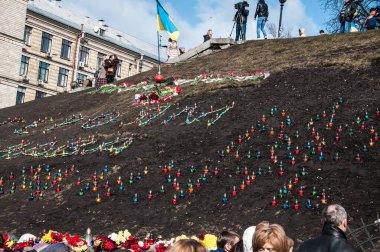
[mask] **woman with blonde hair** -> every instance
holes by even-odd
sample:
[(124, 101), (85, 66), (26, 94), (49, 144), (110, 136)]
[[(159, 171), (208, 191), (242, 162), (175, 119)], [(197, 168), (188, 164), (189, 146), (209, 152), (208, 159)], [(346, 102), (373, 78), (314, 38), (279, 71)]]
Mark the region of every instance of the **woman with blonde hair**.
[(170, 248), (168, 252), (208, 252), (208, 251), (205, 246), (204, 246), (199, 242), (195, 240), (191, 239), (182, 239), (180, 240), (175, 242), (173, 246), (173, 247)]
[(271, 224), (265, 221), (258, 224), (252, 240), (253, 248), (253, 252), (268, 252), (266, 251), (275, 252), (289, 252), (288, 240), (287, 236), (284, 230), (281, 225), (275, 224)]

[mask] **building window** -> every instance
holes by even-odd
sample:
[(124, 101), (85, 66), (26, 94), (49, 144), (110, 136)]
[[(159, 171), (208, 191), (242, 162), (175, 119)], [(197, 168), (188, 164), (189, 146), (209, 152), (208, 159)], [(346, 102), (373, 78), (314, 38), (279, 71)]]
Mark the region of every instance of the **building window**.
[(26, 88), (21, 86), (18, 86), (16, 100), (16, 105), (19, 104), (25, 103), (24, 102)]
[(77, 76), (77, 83), (79, 84), (83, 84), (84, 80), (88, 79), (87, 78), (87, 76), (83, 74), (78, 73)]
[(29, 60), (30, 58), (23, 55), (22, 55), (20, 68), (19, 73), (20, 76), (26, 76), (28, 74), (28, 70)]
[(104, 36), (105, 35), (105, 31), (107, 30), (100, 28), (99, 30), (99, 34), (100, 36)]
[(44, 62), (40, 61), (39, 68), (38, 76), (38, 80), (46, 83), (48, 82), (49, 72), (49, 64), (48, 64)]
[(71, 44), (73, 43), (67, 40), (63, 39), (62, 41), (61, 54), (61, 58), (68, 60), (70, 60), (71, 48)]
[(131, 75), (132, 69), (132, 63), (129, 63), (128, 73), (128, 77), (132, 76)]
[(43, 31), (42, 37), (41, 48), (41, 52), (48, 53), (52, 52), (51, 51), (52, 39), (52, 35), (48, 33), (44, 32)]
[(44, 98), (46, 95), (47, 94), (41, 91), (36, 91), (36, 95), (35, 98), (38, 99)]
[(121, 77), (121, 64), (120, 62), (117, 66), (116, 72), (116, 76), (119, 77)]
[(97, 61), (97, 69), (99, 69), (103, 62), (103, 57), (107, 54), (105, 54), (98, 52)]
[(24, 44), (30, 46), (31, 42), (31, 38), (32, 28), (28, 26), (25, 26), (24, 35)]
[(88, 48), (81, 46), (80, 49), (80, 53), (79, 62), (83, 62), (86, 67), (88, 65), (89, 53), (89, 48)]
[(69, 70), (63, 68), (59, 68), (58, 84), (58, 86), (62, 87), (66, 87), (68, 82), (68, 78)]

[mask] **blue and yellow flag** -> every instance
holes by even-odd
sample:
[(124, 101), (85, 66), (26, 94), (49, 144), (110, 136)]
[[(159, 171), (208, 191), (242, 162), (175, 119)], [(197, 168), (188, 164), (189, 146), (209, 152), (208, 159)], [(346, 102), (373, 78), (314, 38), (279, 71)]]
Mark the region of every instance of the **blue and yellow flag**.
[(157, 4), (157, 27), (158, 31), (164, 31), (166, 30), (172, 40), (178, 41), (178, 40), (180, 33), (173, 22), (169, 15), (166, 11), (162, 6), (158, 0), (156, 0)]

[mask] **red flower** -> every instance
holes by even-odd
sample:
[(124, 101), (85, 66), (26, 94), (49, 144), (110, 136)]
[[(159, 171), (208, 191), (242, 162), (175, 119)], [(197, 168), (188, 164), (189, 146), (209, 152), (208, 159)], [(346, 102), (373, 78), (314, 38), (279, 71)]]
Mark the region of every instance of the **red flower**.
[(182, 88), (180, 86), (176, 86), (178, 87), (175, 87), (175, 91), (178, 95), (179, 94), (182, 92)]
[(77, 247), (80, 242), (81, 244), (79, 245), (84, 246), (82, 245), (87, 245), (87, 242), (86, 241), (82, 241), (79, 235), (78, 234), (71, 237), (70, 236), (67, 232), (65, 235), (65, 236), (68, 244), (74, 247)]
[(149, 97), (150, 100), (158, 100), (159, 96), (155, 93), (154, 92), (150, 94)]
[(135, 252), (142, 252), (141, 248), (139, 247), (138, 243), (133, 244), (131, 247), (130, 245), (130, 249), (131, 249)]
[(149, 241), (144, 241), (143, 245), (142, 250), (148, 250), (150, 247), (149, 243), (147, 242)]
[(111, 240), (106, 242), (105, 242), (102, 247), (103, 247), (104, 250), (109, 251), (114, 250), (116, 248), (116, 244), (112, 241)]
[(204, 240), (205, 236), (205, 234), (201, 234), (197, 237), (201, 240)]
[(51, 236), (54, 241), (54, 243), (62, 242), (64, 235), (60, 233), (56, 232), (52, 232), (51, 235)]
[(29, 242), (23, 242), (21, 243), (17, 243), (13, 248), (13, 250), (19, 250), (24, 248), (28, 246), (30, 246)]

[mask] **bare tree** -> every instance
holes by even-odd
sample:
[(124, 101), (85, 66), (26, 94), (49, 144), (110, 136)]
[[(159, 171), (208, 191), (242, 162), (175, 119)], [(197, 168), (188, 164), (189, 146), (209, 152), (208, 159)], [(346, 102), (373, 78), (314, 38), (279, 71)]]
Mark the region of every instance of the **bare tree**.
[[(338, 32), (340, 27), (340, 23), (338, 19), (339, 15), (344, 3), (344, 0), (321, 0), (321, 4), (325, 10), (329, 15), (330, 19), (325, 23), (327, 30), (330, 33), (336, 33)], [(371, 7), (375, 7), (380, 5), (380, 0), (352, 0), (355, 1), (358, 5), (358, 9), (357, 16), (355, 22), (361, 26), (368, 15), (368, 12)]]
[[(277, 38), (278, 36), (278, 26), (273, 23), (268, 22), (266, 25), (266, 29), (269, 34), (273, 36), (273, 38)], [(291, 30), (286, 28), (287, 27), (283, 26), (282, 25), (281, 38), (291, 38)]]

